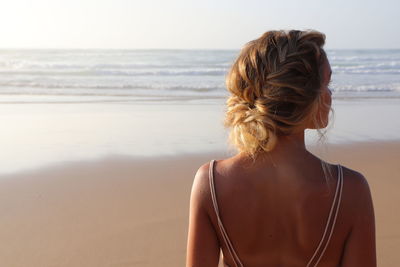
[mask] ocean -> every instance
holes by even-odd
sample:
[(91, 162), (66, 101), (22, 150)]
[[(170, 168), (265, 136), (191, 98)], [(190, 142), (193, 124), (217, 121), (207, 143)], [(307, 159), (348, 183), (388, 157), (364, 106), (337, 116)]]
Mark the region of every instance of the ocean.
[[(228, 70), (239, 51), (233, 50), (0, 50), (0, 95), (1, 103), (34, 102), (48, 103), (59, 102), (129, 102), (152, 101), (211, 101), (226, 97), (227, 93), (224, 82)], [(327, 50), (333, 73), (332, 89), (336, 98), (387, 98), (400, 97), (400, 50)]]
[[(0, 139), (0, 175), (69, 162), (76, 162), (116, 156), (153, 157), (195, 153), (226, 152), (227, 156), (235, 153), (227, 141), (228, 132), (223, 126), (226, 92), (224, 81), (228, 70), (239, 51), (229, 50), (0, 50), (0, 120), (1, 124)], [(329, 129), (323, 143), (341, 144), (345, 143), (396, 140), (400, 140), (400, 50), (327, 50), (333, 72), (332, 83), (334, 116), (331, 117)], [(306, 144), (315, 144), (318, 138), (315, 131), (306, 130)]]

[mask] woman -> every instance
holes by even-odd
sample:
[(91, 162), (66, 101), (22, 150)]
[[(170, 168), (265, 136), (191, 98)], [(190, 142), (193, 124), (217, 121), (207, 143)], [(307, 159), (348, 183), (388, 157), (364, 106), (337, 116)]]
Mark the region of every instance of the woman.
[(200, 167), (195, 176), (191, 194), (186, 267), (217, 267), (221, 248), (225, 266), (265, 267), (270, 266), (324, 266), (365, 267), (376, 266), (375, 229), (373, 204), (368, 184), (362, 174), (348, 168), (325, 162), (306, 150), (303, 133), (307, 129), (324, 129), (327, 125), (331, 102), (331, 92), (328, 87), (331, 75), (331, 68), (324, 49), (325, 35), (315, 31), (292, 31), (268, 31), (259, 38), (248, 43), (237, 58), (227, 78), (227, 87), (230, 93), (227, 105), (225, 125), (231, 128), (230, 139), (239, 151), (237, 155), (227, 159), (212, 161)]

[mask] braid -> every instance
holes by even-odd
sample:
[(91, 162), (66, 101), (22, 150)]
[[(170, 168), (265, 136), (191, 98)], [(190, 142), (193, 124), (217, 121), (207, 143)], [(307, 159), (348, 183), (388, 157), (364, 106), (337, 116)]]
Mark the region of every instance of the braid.
[(293, 30), (288, 32), (282, 31), (270, 31), (265, 33), (259, 38), (248, 43), (242, 50), (239, 56), (234, 63), (227, 77), (226, 82), (230, 97), (226, 100), (227, 108), (225, 122), (225, 126), (231, 128), (230, 141), (241, 151), (253, 156), (262, 151), (270, 151), (275, 146), (278, 136), (289, 134), (308, 118), (319, 96), (319, 89), (321, 85), (321, 73), (322, 57), (326, 56), (322, 48), (326, 37), (321, 33), (314, 31), (301, 31)]

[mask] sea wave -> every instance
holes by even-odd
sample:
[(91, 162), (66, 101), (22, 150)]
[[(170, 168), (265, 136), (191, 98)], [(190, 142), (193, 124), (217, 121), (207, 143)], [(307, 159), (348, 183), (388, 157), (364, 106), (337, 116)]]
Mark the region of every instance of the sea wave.
[(0, 75), (17, 75), (58, 76), (221, 76), (226, 74), (226, 69), (211, 69), (177, 70), (178, 69), (170, 70), (141, 70), (137, 71), (125, 70), (118, 70), (85, 69), (81, 70), (64, 71), (50, 70), (0, 70)]
[[(122, 95), (183, 96), (192, 95), (200, 97), (209, 97), (225, 95), (227, 91), (224, 81), (238, 51), (211, 50), (207, 51), (175, 50), (29, 50), (16, 50), (10, 51), (0, 50), (0, 94), (3, 96), (7, 94), (51, 95), (92, 95), (103, 94), (109, 96)], [(380, 93), (384, 95), (398, 95), (400, 91), (400, 50), (364, 50), (327, 51), (333, 72), (332, 90), (336, 93), (343, 93), (358, 96), (368, 94), (375, 96)]]
[(44, 92), (57, 92), (53, 89), (57, 89), (59, 93), (73, 93), (79, 90), (92, 91), (94, 92), (99, 91), (109, 91), (118, 90), (126, 92), (142, 90), (147, 92), (154, 91), (160, 91), (191, 92), (207, 92), (224, 91), (226, 87), (220, 86), (196, 86), (176, 85), (134, 84), (112, 84), (108, 85), (102, 84), (71, 84), (59, 83), (17, 82), (6, 82), (0, 83), (0, 94), (7, 94), (11, 92), (21, 92), (23, 89), (28, 90), (32, 93), (36, 92), (40, 94)]
[(25, 60), (11, 60), (7, 61), (0, 61), (0, 70), (5, 71), (14, 71), (22, 70), (20, 71), (47, 70), (49, 71), (54, 70), (100, 70), (110, 70), (149, 69), (185, 69), (208, 68), (216, 68), (227, 69), (231, 65), (227, 63), (211, 64), (207, 64), (203, 63), (199, 64), (189, 64), (177, 63), (173, 64), (169, 63), (162, 64), (162, 63), (116, 63), (65, 63), (43, 62), (32, 62)]
[(351, 85), (353, 84), (340, 85), (332, 86), (332, 91), (341, 92), (345, 92), (343, 91), (350, 92), (400, 92), (400, 83), (395, 83), (393, 84), (377, 85), (373, 84), (369, 85)]

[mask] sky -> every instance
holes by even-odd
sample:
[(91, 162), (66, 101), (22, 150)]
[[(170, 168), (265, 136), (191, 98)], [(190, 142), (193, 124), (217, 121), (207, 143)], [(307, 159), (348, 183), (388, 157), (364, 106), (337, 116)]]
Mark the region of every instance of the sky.
[(160, 48), (171, 49), (239, 49), (247, 42), (256, 38), (266, 31), (282, 29), (317, 30), (326, 34), (326, 49), (400, 49), (400, 24), (399, 20), (400, 0), (337, 0), (333, 1), (321, 0), (239, 0), (139, 0), (0, 0), (0, 48), (75, 48), (146, 49)]

